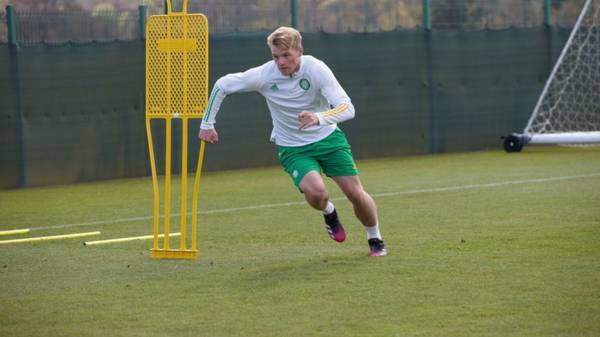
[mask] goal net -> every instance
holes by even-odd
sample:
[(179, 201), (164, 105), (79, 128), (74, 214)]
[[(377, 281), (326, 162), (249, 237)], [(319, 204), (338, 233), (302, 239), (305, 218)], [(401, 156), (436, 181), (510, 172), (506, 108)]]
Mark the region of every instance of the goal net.
[(547, 82), (522, 135), (513, 134), (505, 139), (505, 149), (509, 152), (520, 151), (523, 145), (530, 144), (577, 144), (600, 143), (600, 0), (587, 0), (566, 44)]

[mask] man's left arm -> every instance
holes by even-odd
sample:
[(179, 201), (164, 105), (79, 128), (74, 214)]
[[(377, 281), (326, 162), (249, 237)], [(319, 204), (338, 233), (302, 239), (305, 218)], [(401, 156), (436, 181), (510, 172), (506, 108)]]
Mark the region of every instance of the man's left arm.
[(350, 119), (354, 118), (355, 114), (354, 107), (351, 102), (338, 104), (338, 105), (327, 111), (321, 112), (315, 114), (318, 119), (320, 125), (328, 125), (340, 123)]
[(305, 111), (301, 112), (298, 116), (300, 121), (300, 129), (302, 130), (314, 125), (328, 125), (340, 123), (347, 120), (354, 118), (354, 106), (350, 103), (342, 103), (331, 109), (323, 112), (313, 113), (315, 112)]
[(341, 86), (328, 66), (324, 63), (320, 61), (320, 71), (318, 72), (321, 84), (321, 93), (331, 107), (329, 110), (315, 113), (320, 125), (328, 125), (340, 123), (355, 117), (355, 109), (349, 97)]
[(320, 90), (322, 95), (327, 101), (331, 108), (329, 110), (318, 112), (304, 111), (299, 114), (300, 126), (300, 130), (316, 125), (330, 125), (340, 123), (355, 117), (355, 109), (349, 97), (339, 83), (330, 69), (321, 61), (317, 62), (318, 71), (314, 73), (317, 74), (317, 80), (320, 86)]

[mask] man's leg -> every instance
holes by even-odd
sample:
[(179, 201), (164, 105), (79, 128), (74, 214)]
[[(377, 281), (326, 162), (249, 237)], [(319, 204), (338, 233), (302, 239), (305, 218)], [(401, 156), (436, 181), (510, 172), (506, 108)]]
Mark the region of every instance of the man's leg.
[(318, 210), (323, 210), (326, 208), (329, 198), (329, 194), (326, 187), (324, 182), (321, 176), (318, 172), (314, 171), (310, 171), (303, 177), (301, 182), (299, 186), (300, 190), (304, 193), (304, 196), (309, 205)]
[(358, 176), (337, 176), (339, 177), (331, 177), (337, 184), (352, 204), (356, 216), (365, 227), (374, 227), (378, 222), (376, 204), (370, 195), (365, 192)]
[(351, 203), (354, 209), (354, 213), (360, 222), (366, 227), (374, 227), (377, 223), (377, 207), (373, 199), (363, 188), (358, 176), (343, 176), (339, 177), (330, 177), (335, 181)]
[(385, 256), (387, 253), (380, 233), (378, 221), (376, 204), (370, 195), (364, 191), (358, 175), (352, 176), (336, 176), (332, 178), (337, 184), (352, 204), (356, 216), (365, 227), (367, 233), (367, 237), (371, 252), (371, 256)]
[(305, 198), (309, 205), (318, 210), (324, 211), (325, 226), (330, 238), (338, 242), (343, 242), (345, 239), (345, 232), (343, 226), (340, 222), (336, 211), (333, 204), (329, 200), (329, 194), (320, 173), (316, 171), (309, 171), (302, 179), (299, 185), (300, 190), (304, 193)]

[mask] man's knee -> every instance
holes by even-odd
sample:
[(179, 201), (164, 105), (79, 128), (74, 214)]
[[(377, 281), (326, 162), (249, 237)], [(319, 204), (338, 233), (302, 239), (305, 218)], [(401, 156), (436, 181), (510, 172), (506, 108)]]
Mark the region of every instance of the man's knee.
[(327, 202), (328, 198), (329, 197), (328, 192), (324, 185), (322, 186), (311, 186), (310, 188), (304, 189), (303, 190), (304, 193), (306, 198), (311, 204), (316, 205), (323, 205)]
[(361, 203), (364, 199), (368, 197), (368, 196), (364, 190), (359, 186), (359, 187), (353, 188), (347, 191), (346, 192), (346, 196), (350, 202), (354, 204)]
[(327, 189), (320, 175), (316, 172), (309, 172), (303, 179), (299, 187), (304, 194), (306, 199), (313, 207), (318, 208), (326, 207), (326, 203), (329, 197)]

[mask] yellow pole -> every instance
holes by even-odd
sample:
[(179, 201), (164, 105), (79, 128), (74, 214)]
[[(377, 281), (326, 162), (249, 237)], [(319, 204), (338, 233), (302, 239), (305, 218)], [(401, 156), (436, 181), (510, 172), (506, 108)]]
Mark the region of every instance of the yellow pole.
[[(181, 181), (181, 229), (180, 250), (186, 250), (187, 240), (187, 171), (188, 147), (188, 117), (184, 117), (181, 118), (182, 130), (182, 158)], [(189, 113), (189, 109), (188, 105), (189, 97), (188, 92), (189, 88), (188, 77), (188, 53), (183, 53), (183, 66), (182, 70), (183, 88), (183, 109), (182, 114), (185, 116)], [(189, 24), (187, 16), (183, 16), (183, 37), (187, 39), (188, 35)], [(184, 1), (184, 13), (186, 5)]]
[(188, 131), (188, 118), (186, 117), (181, 118), (182, 128), (182, 147), (181, 188), (181, 226), (180, 233), (181, 231), (180, 247), (181, 251), (186, 249), (187, 213), (187, 173)]
[[(182, 9), (182, 11), (180, 12), (174, 12), (176, 13), (187, 14), (188, 2), (188, 0), (183, 0)], [(167, 0), (167, 15), (169, 15), (173, 12), (172, 9), (172, 2), (171, 0)]]
[(159, 201), (160, 197), (159, 192), (158, 181), (153, 143), (151, 129), (151, 118), (146, 117), (146, 125), (147, 139), (149, 148), (152, 177), (154, 204), (153, 220), (154, 238), (153, 245), (153, 249), (158, 249), (159, 217)]
[[(165, 96), (166, 102), (166, 112), (169, 115), (165, 118), (166, 124), (166, 144), (165, 167), (165, 214), (164, 231), (163, 250), (169, 250), (170, 212), (171, 190), (171, 145), (172, 137), (171, 133), (172, 129), (172, 118), (173, 114), (172, 107), (172, 55), (170, 50), (167, 55), (168, 60), (166, 70)], [(167, 25), (167, 36), (172, 39), (172, 32), (171, 25)], [(170, 15), (172, 5), (171, 0), (168, 0), (168, 10)]]
[[(93, 241), (88, 241), (83, 243), (84, 246), (98, 245), (103, 244), (116, 243), (133, 241), (138, 240), (145, 240), (150, 239), (154, 237), (154, 235), (146, 235), (144, 236), (128, 237), (122, 238), (112, 239)], [(169, 235), (174, 237), (180, 235), (180, 233), (172, 233)], [(164, 237), (164, 234), (160, 234), (159, 237)]]
[(26, 228), (27, 229), (18, 229), (12, 230), (0, 231), (0, 236), (8, 235), (23, 234), (30, 232), (30, 229)]
[(99, 235), (100, 234), (99, 230), (94, 232), (77, 233), (71, 234), (59, 235), (49, 236), (37, 237), (18, 239), (6, 240), (0, 241), (0, 246), (1, 244), (20, 243), (33, 242), (44, 241), (64, 239), (95, 235)]
[(166, 125), (166, 143), (165, 166), (165, 190), (164, 213), (164, 238), (163, 249), (168, 250), (169, 248), (170, 215), (171, 183), (171, 142), (172, 138), (171, 131), (172, 117), (165, 117)]
[(192, 214), (191, 237), (191, 250), (197, 250), (197, 233), (196, 235), (197, 221), (198, 197), (200, 184), (205, 148), (205, 142), (201, 141), (200, 149), (198, 159), (195, 178), (194, 187), (192, 209)]

